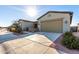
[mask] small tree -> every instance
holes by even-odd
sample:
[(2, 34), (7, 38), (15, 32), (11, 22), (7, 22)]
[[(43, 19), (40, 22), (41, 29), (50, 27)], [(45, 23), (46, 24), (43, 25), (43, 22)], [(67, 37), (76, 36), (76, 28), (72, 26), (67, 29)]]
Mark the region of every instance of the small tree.
[(20, 27), (18, 22), (14, 22), (8, 29), (9, 29), (9, 31), (17, 33), (22, 33), (22, 31), (21, 27)]

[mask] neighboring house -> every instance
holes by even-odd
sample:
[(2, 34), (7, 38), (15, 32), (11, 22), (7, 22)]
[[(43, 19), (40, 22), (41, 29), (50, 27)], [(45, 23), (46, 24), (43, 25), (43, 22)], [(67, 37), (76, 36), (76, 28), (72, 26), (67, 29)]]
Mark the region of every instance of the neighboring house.
[(79, 24), (78, 22), (77, 30), (79, 33)]
[(37, 19), (38, 21), (38, 27), (40, 31), (45, 32), (56, 32), (63, 33), (69, 31), (70, 31), (70, 25), (72, 21), (73, 12), (59, 11), (49, 11)]
[(23, 31), (32, 31), (29, 29), (32, 29), (34, 22), (26, 20), (20, 19), (19, 18), (19, 22), (18, 20), (20, 27), (21, 27)]
[(73, 32), (77, 32), (78, 26), (71, 26), (71, 30), (69, 31)]

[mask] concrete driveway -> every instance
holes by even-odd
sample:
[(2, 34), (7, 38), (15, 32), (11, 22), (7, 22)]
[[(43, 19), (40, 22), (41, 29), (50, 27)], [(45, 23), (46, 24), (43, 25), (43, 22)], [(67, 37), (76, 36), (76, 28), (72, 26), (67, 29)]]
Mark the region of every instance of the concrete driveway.
[(25, 32), (24, 34), (18, 35), (14, 35), (13, 33), (6, 31), (4, 31), (0, 33), (0, 42), (3, 42), (16, 39), (21, 38), (27, 37), (27, 36), (36, 34), (40, 34), (46, 36), (49, 40), (54, 41), (59, 38), (62, 34), (63, 33), (56, 33), (50, 32), (52, 33), (46, 32)]
[(36, 32), (39, 34), (44, 35), (52, 41), (54, 41), (58, 39), (62, 34), (63, 33), (59, 33), (49, 32)]
[(34, 34), (32, 33), (28, 33), (24, 34), (16, 35), (11, 32), (9, 32), (5, 30), (3, 31), (1, 31), (0, 34), (0, 43), (11, 40), (14, 40), (19, 38), (23, 38), (27, 36)]
[(35, 35), (30, 35), (30, 36), (18, 39), (4, 42), (3, 44), (2, 42), (2, 45), (4, 49), (4, 51), (2, 49), (3, 53), (5, 51), (5, 53), (16, 54), (59, 54), (57, 50), (55, 48), (51, 48), (50, 45), (52, 44), (56, 45), (46, 37), (43, 35), (37, 34), (33, 34)]
[(19, 35), (15, 35), (10, 32), (5, 32), (4, 34), (0, 34), (0, 42), (4, 42), (1, 44), (1, 46), (0, 50), (4, 52), (2, 53), (14, 53), (12, 54), (16, 53), (18, 54), (21, 53), (25, 54), (24, 53), (31, 54), (35, 53), (33, 54), (48, 54), (53, 53), (51, 54), (56, 54), (59, 52), (54, 48), (51, 48), (50, 46), (52, 43), (53, 47), (54, 47), (55, 44), (52, 42), (54, 41), (63, 34), (61, 33), (55, 33), (41, 32), (33, 32), (35, 33), (28, 32), (24, 33), (26, 34)]

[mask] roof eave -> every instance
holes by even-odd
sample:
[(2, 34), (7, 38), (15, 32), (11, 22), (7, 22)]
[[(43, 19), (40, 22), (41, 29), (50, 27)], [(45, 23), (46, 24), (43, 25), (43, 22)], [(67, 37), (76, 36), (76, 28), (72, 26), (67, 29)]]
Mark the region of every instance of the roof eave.
[(73, 12), (69, 12), (63, 11), (48, 11), (48, 12), (36, 19), (38, 20), (44, 16), (49, 13), (68, 13), (70, 16), (70, 25), (72, 22)]

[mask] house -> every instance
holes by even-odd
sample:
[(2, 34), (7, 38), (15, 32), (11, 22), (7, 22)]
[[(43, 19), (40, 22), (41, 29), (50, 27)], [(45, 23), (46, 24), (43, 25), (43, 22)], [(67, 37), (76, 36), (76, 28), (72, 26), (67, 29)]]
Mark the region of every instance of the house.
[(79, 24), (78, 22), (77, 31), (78, 33), (79, 31)]
[(38, 21), (38, 25), (39, 31), (46, 32), (53, 32), (62, 33), (70, 31), (70, 25), (72, 21), (73, 12), (61, 11), (49, 11), (37, 19)]
[(77, 32), (78, 26), (71, 26), (71, 27), (70, 31), (73, 32)]
[(22, 19), (18, 19), (20, 20), (18, 22), (23, 31), (35, 31), (36, 30), (35, 26), (38, 24), (35, 22)]

